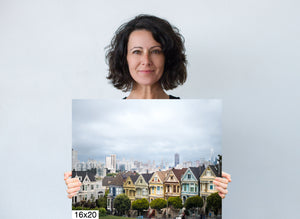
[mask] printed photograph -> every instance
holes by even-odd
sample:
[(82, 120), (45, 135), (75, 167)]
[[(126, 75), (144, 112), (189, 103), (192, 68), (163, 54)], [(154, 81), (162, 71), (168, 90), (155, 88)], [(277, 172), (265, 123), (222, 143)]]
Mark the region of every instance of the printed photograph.
[(72, 210), (99, 210), (100, 218), (116, 218), (120, 217), (145, 218), (222, 218), (222, 199), (218, 194), (213, 183), (213, 179), (221, 175), (222, 167), (222, 101), (217, 99), (205, 99), (201, 100), (72, 100), (72, 177), (78, 178), (82, 184), (78, 193), (72, 199)]

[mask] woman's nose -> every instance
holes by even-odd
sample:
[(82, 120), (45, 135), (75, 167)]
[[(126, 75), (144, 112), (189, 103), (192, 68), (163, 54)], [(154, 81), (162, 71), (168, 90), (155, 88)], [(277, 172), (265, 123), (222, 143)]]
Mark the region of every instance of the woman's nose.
[(142, 64), (145, 65), (151, 65), (151, 60), (150, 56), (148, 52), (144, 52), (146, 53), (143, 53), (142, 58)]

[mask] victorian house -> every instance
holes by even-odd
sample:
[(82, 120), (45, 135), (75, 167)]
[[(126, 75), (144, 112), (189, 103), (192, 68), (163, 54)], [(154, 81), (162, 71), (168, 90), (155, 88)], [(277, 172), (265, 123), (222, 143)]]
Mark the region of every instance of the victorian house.
[(173, 167), (173, 169), (169, 171), (165, 178), (164, 183), (164, 197), (167, 201), (169, 197), (180, 197), (181, 191), (181, 179), (182, 175), (186, 172), (187, 168), (178, 169), (174, 169)]
[(72, 178), (78, 178), (82, 184), (79, 191), (76, 195), (72, 197), (72, 203), (76, 203), (82, 201), (89, 201), (87, 200), (93, 201), (95, 200), (104, 194), (104, 189), (102, 186), (102, 181), (97, 181), (95, 177), (95, 172), (89, 170), (87, 171), (72, 171)]
[(193, 196), (200, 195), (200, 176), (205, 169), (205, 165), (198, 167), (189, 167), (183, 175), (181, 179), (181, 198), (183, 201), (184, 204), (186, 200), (186, 199)]
[(148, 200), (149, 202), (149, 183), (148, 183), (151, 178), (153, 174), (153, 173), (149, 174), (143, 174), (139, 175), (139, 176), (135, 183), (136, 193), (136, 199), (140, 199), (144, 198)]
[(118, 174), (110, 181), (109, 186), (109, 192), (107, 198), (107, 210), (112, 211), (113, 211), (114, 207), (113, 203), (115, 198), (119, 195), (124, 193), (123, 190), (124, 179), (122, 175), (123, 174)]
[(164, 181), (169, 172), (169, 170), (165, 171), (156, 171), (152, 176), (149, 181), (149, 191), (150, 189), (149, 200), (150, 202), (155, 199), (160, 198), (164, 198)]
[(212, 165), (210, 165), (206, 167), (206, 168), (200, 176), (200, 196), (204, 199), (202, 200), (206, 200), (207, 196), (208, 196), (213, 193), (217, 192), (213, 183), (213, 180), (216, 178), (217, 174), (217, 170), (216, 166)]
[(131, 201), (132, 203), (135, 199), (136, 193), (136, 189), (135, 184), (137, 180), (139, 177), (139, 175), (137, 174), (133, 175), (131, 175), (127, 177), (126, 181), (124, 182), (123, 187), (125, 193), (129, 198)]

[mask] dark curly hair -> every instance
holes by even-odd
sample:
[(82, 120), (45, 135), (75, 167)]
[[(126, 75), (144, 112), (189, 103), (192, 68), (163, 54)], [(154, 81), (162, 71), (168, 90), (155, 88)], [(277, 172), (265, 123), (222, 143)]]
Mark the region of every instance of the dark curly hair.
[(107, 77), (117, 89), (121, 89), (123, 91), (129, 91), (132, 87), (133, 81), (134, 81), (129, 72), (127, 60), (127, 46), (130, 34), (136, 30), (145, 30), (150, 31), (157, 42), (161, 44), (163, 53), (165, 57), (164, 73), (160, 79), (160, 82), (163, 89), (168, 90), (174, 89), (179, 85), (181, 85), (185, 82), (187, 77), (186, 64), (187, 64), (183, 37), (179, 32), (178, 28), (174, 27), (166, 20), (150, 15), (141, 14), (128, 22), (120, 26), (116, 32), (109, 46), (107, 46), (106, 59), (107, 63), (109, 66), (109, 73)]

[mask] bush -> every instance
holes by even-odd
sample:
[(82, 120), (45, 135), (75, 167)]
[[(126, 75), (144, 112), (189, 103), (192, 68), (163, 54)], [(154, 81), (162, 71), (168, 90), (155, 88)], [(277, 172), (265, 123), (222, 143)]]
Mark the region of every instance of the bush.
[(166, 207), (167, 205), (167, 201), (161, 198), (157, 198), (159, 199), (155, 199), (150, 203), (150, 207), (153, 209), (160, 211), (161, 209)]
[(199, 196), (198, 195), (196, 196), (190, 197), (186, 200), (185, 205), (186, 209), (190, 209), (199, 208), (197, 207), (201, 208), (203, 205), (203, 199)]
[(147, 199), (143, 198), (144, 199), (139, 199), (135, 201), (133, 201), (132, 205), (132, 209), (135, 210), (139, 211), (137, 212), (140, 213), (144, 211), (142, 210), (147, 210), (149, 207), (149, 201), (148, 203)]
[(176, 209), (181, 209), (183, 207), (182, 203), (182, 199), (179, 197), (169, 197), (168, 199), (168, 203), (170, 206), (174, 206), (172, 207)]
[(106, 216), (107, 212), (105, 208), (100, 208), (99, 211), (99, 216)]

